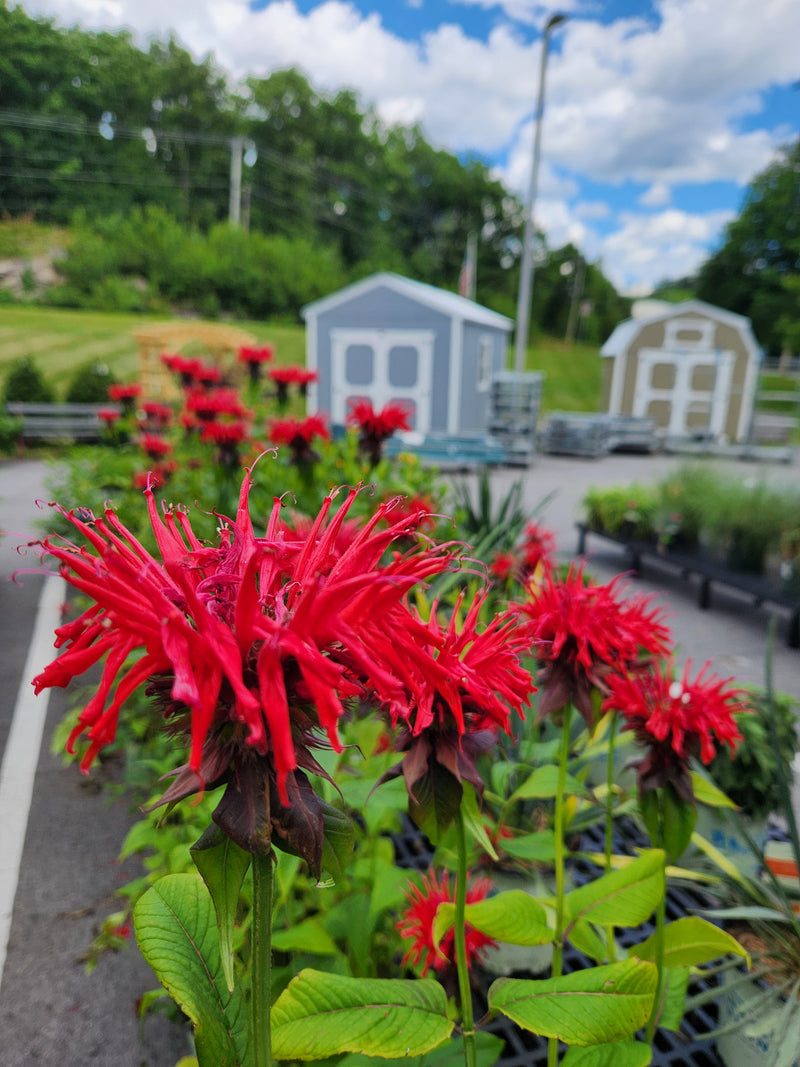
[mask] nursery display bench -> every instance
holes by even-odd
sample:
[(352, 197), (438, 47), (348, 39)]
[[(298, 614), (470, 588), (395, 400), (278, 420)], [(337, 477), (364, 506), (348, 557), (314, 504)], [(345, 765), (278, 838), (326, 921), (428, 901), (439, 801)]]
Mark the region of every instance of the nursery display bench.
[(9, 402), (6, 406), (6, 414), (20, 420), (19, 438), (26, 441), (37, 440), (54, 441), (58, 440), (95, 441), (101, 438), (104, 424), (99, 414), (101, 410), (119, 410), (118, 405), (108, 404)]
[(578, 555), (585, 555), (586, 541), (588, 534), (625, 547), (632, 572), (637, 577), (641, 574), (645, 563), (668, 569), (687, 579), (694, 575), (699, 578), (698, 605), (703, 610), (711, 607), (712, 585), (718, 585), (744, 593), (756, 608), (768, 603), (789, 613), (786, 641), (790, 648), (800, 648), (800, 599), (773, 586), (762, 576), (730, 569), (722, 564), (698, 554), (665, 547), (657, 543), (627, 538), (598, 530), (583, 523), (578, 523)]

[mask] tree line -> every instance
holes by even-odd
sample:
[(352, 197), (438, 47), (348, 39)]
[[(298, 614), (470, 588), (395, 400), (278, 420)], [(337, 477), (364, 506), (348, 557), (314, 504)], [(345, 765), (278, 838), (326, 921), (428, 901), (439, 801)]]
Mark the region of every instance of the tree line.
[[(477, 237), (477, 300), (514, 318), (523, 220), (522, 206), (478, 158), (461, 159), (429, 144), (419, 126), (386, 125), (349, 90), (321, 93), (295, 68), (232, 85), (210, 55), (196, 61), (173, 36), (138, 49), (129, 33), (97, 33), (57, 27), (51, 19), (33, 18), (2, 0), (0, 7), (0, 207), (6, 214), (74, 227), (75, 236), (66, 265), (67, 282), (55, 296), (62, 304), (104, 302), (108, 306), (152, 306), (160, 300), (205, 301), (205, 312), (295, 315), (303, 302), (378, 270), (393, 270), (445, 288), (456, 289), (469, 237)], [(537, 270), (534, 329), (557, 335), (571, 331), (600, 344), (629, 308), (596, 264), (580, 264), (578, 249), (571, 246), (546, 252)], [(150, 242), (159, 226), (171, 237), (170, 271), (150, 248), (134, 253), (131, 226), (142, 225)], [(240, 233), (227, 233), (234, 191)], [(232, 183), (232, 165), (241, 162), (241, 185)], [(223, 256), (216, 281), (211, 255)], [(259, 262), (274, 276), (265, 287)], [(262, 287), (259, 297), (245, 289), (255, 283)]]

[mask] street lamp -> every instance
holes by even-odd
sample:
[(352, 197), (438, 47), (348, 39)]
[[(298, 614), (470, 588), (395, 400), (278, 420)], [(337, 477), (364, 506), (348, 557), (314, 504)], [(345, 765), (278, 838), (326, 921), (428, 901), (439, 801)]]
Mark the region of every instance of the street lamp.
[(534, 234), (534, 207), (536, 199), (540, 153), (541, 129), (545, 92), (545, 75), (550, 35), (555, 28), (566, 20), (568, 16), (563, 14), (554, 14), (548, 20), (543, 31), (540, 73), (532, 161), (528, 193), (525, 209), (525, 219), (516, 322), (515, 347), (515, 370), (520, 373), (524, 368), (530, 317), (531, 300), (533, 287), (533, 266), (532, 246)]

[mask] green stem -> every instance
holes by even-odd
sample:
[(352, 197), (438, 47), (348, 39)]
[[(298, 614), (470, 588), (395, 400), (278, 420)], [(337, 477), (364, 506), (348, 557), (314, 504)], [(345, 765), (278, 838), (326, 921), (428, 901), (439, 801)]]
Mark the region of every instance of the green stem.
[[(646, 1027), (646, 1042), (651, 1045), (661, 1010), (661, 1003), (663, 995), (664, 975), (664, 931), (666, 908), (666, 889), (659, 900), (656, 915), (656, 929), (655, 962), (657, 970), (657, 981), (656, 992), (651, 1013)], [(659, 793), (658, 838), (657, 847), (664, 848), (664, 828), (663, 823), (664, 817), (663, 802)]]
[[(552, 977), (560, 977), (563, 969), (564, 895), (565, 854), (564, 837), (564, 800), (567, 766), (570, 751), (571, 705), (565, 707), (559, 762), (554, 821), (556, 901), (556, 909)], [(548, 1067), (555, 1067), (558, 1060), (558, 1044), (556, 1038), (548, 1038)]]
[(477, 1062), (472, 997), (466, 953), (465, 918), (467, 869), (466, 835), (463, 814), (463, 810), (459, 808), (456, 823), (457, 847), (457, 876), (455, 896), (455, 915), (454, 936), (455, 952), (462, 1020), (462, 1031), (465, 1067), (476, 1067)]
[(661, 1010), (661, 1004), (664, 992), (664, 933), (666, 898), (666, 894), (663, 894), (659, 902), (656, 915), (656, 937), (655, 960), (658, 975), (656, 993), (650, 1017), (648, 1021), (646, 1032), (646, 1042), (651, 1045)]
[[(612, 869), (613, 833), (615, 764), (614, 759), (615, 742), (618, 723), (618, 716), (612, 710), (609, 732), (609, 743), (607, 761), (607, 789), (605, 809), (605, 873), (610, 873)], [(607, 954), (609, 963), (615, 963), (615, 942), (613, 925), (608, 925), (607, 930)]]
[(271, 926), (272, 922), (273, 862), (270, 855), (252, 855), (253, 902), (251, 936), (251, 1039), (253, 1051), (253, 1067), (272, 1067), (270, 1018), (271, 1008)]

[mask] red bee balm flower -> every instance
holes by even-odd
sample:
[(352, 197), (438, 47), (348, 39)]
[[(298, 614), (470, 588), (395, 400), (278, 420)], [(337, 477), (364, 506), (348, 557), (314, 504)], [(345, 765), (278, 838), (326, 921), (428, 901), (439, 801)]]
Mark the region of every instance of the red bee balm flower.
[(512, 710), (524, 718), (524, 708), (535, 689), (530, 673), (522, 667), (519, 657), (528, 643), (514, 616), (507, 612), (496, 616), (484, 629), (478, 629), (478, 620), (486, 595), (476, 597), (461, 624), (457, 624), (461, 607), (460, 599), (445, 630), (437, 622), (435, 604), (428, 625), (421, 628), (416, 640), (418, 651), (409, 656), (407, 647), (397, 649), (395, 672), (406, 679), (412, 710), (399, 733), (395, 747), (404, 757), (382, 776), (382, 782), (403, 776), (409, 796), (409, 815), (433, 840), (456, 815), (465, 779), (482, 795), (483, 783), (475, 761), (495, 743), (498, 728), (509, 733)]
[(236, 519), (223, 521), (216, 546), (199, 543), (183, 510), (170, 508), (161, 517), (151, 488), (144, 493), (161, 559), (151, 556), (108, 507), (100, 517), (59, 509), (89, 544), (85, 549), (49, 536), (41, 546), (60, 563), (61, 575), (94, 602), (78, 619), (57, 629), (56, 645), (65, 651), (33, 681), (37, 692), (49, 686), (63, 686), (106, 657), (101, 681), (69, 738), (70, 749), (84, 732), (90, 743), (80, 765), (85, 772), (100, 749), (114, 740), (118, 716), (126, 698), (147, 681), (171, 729), (190, 738), (189, 760), (161, 801), (177, 800), (208, 787), (229, 786), (213, 817), (231, 838), (253, 852), (290, 838), (318, 874), (322, 847), (322, 811), (302, 769), (322, 773), (311, 751), (321, 731), (338, 750), (337, 724), (346, 698), (372, 699), (407, 717), (404, 687), (391, 668), (396, 651), (410, 645), (409, 631), (417, 626), (403, 599), (412, 586), (450, 568), (451, 553), (424, 545), (382, 563), (387, 548), (409, 532), (405, 523), (381, 529), (382, 505), (341, 554), (335, 550), (336, 538), (358, 491), (352, 490), (332, 517), (333, 494), (327, 497), (307, 536), (290, 538), (280, 520), (281, 503), (276, 499), (264, 538), (255, 537), (248, 509), (249, 471), (242, 485)]
[(607, 682), (609, 692), (602, 708), (621, 712), (627, 728), (633, 731), (638, 742), (647, 747), (647, 753), (639, 768), (639, 779), (642, 789), (653, 789), (671, 781), (687, 799), (692, 799), (688, 769), (690, 759), (697, 755), (706, 765), (712, 761), (720, 744), (727, 744), (732, 753), (741, 739), (735, 716), (746, 710), (744, 690), (732, 687), (732, 679), (723, 680), (708, 672), (710, 663), (703, 666), (694, 681), (690, 680), (691, 661), (687, 661), (682, 678), (676, 680), (671, 664), (661, 664), (647, 671), (608, 675)]
[(637, 596), (627, 599), (618, 596), (620, 589), (617, 578), (603, 586), (584, 579), (583, 568), (571, 567), (565, 579), (549, 573), (541, 585), (528, 587), (532, 598), (518, 608), (527, 621), (525, 627), (540, 667), (539, 679), (545, 687), (539, 703), (539, 718), (561, 710), (571, 701), (591, 727), (593, 720), (592, 688), (607, 692), (605, 677), (611, 671), (623, 671), (642, 660), (643, 656), (662, 656), (670, 650), (671, 636), (659, 611), (650, 607), (650, 597)]
[(348, 424), (359, 429), (359, 447), (373, 466), (381, 460), (383, 442), (399, 430), (407, 431), (411, 429), (411, 407), (400, 401), (390, 401), (377, 413), (369, 400), (350, 401), (350, 411), (347, 417)]
[[(438, 952), (435, 946), (433, 936), (433, 924), (439, 904), (455, 902), (451, 890), (448, 872), (443, 872), (438, 879), (433, 871), (428, 876), (422, 876), (422, 887), (412, 885), (406, 894), (409, 906), (396, 927), (401, 936), (411, 944), (402, 961), (403, 965), (421, 966), (421, 977), (425, 976), (432, 966), (435, 971), (443, 972), (455, 966), (454, 929), (450, 928), (440, 942)], [(465, 923), (465, 935), (467, 964), (470, 969), (481, 962), (486, 949), (496, 947), (498, 942)], [(466, 902), (470, 904), (486, 899), (492, 886), (489, 878), (476, 878), (466, 892)]]

